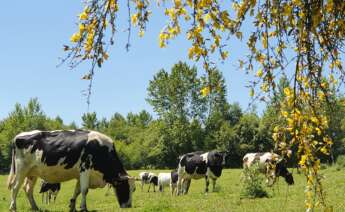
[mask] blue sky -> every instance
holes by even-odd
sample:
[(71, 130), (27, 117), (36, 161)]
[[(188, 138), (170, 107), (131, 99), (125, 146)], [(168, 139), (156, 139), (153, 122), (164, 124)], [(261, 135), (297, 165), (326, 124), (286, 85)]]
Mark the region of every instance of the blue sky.
[[(15, 103), (26, 104), (30, 98), (37, 97), (47, 115), (51, 117), (60, 116), (66, 124), (74, 121), (81, 123), (81, 115), (87, 111), (86, 100), (81, 91), (87, 88), (88, 82), (80, 79), (83, 74), (88, 70), (86, 64), (80, 66), (75, 70), (70, 70), (67, 65), (56, 67), (59, 62), (59, 58), (65, 55), (62, 49), (63, 44), (68, 44), (70, 36), (75, 32), (77, 17), (83, 7), (80, 0), (68, 0), (52, 1), (37, 0), (17, 2), (3, 1), (0, 10), (0, 19), (1, 25), (0, 42), (2, 50), (0, 54), (0, 119), (6, 117), (14, 108)], [(148, 82), (159, 69), (163, 68), (169, 70), (172, 65), (180, 60), (186, 61), (191, 65), (196, 65), (200, 68), (200, 64), (188, 60), (187, 54), (190, 44), (185, 39), (184, 34), (170, 43), (166, 49), (160, 49), (158, 43), (158, 35), (166, 20), (161, 14), (153, 14), (151, 22), (147, 25), (148, 30), (143, 38), (138, 38), (137, 32), (133, 30), (131, 41), (132, 46), (129, 52), (125, 51), (127, 17), (127, 13), (120, 13), (119, 18), (118, 33), (115, 37), (115, 45), (111, 47), (110, 57), (101, 70), (97, 70), (91, 100), (90, 111), (96, 111), (99, 117), (109, 117), (116, 112), (125, 115), (129, 112), (138, 112), (144, 109), (153, 113), (151, 106), (146, 102)], [(229, 102), (238, 102), (245, 110), (250, 102), (249, 91), (245, 86), (250, 78), (238, 69), (237, 60), (245, 54), (245, 43), (234, 40), (227, 43), (230, 47), (230, 59), (223, 63), (218, 63), (218, 68), (222, 71), (227, 84)], [(257, 108), (260, 112), (263, 106)]]

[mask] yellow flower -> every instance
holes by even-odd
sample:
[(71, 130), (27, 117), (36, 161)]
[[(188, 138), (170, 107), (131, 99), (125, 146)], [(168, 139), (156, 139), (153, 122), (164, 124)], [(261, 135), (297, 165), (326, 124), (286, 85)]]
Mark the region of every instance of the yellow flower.
[(133, 25), (136, 25), (138, 20), (138, 14), (135, 14), (131, 16), (131, 21)]
[(307, 158), (306, 154), (305, 156), (304, 154), (301, 158), (301, 160), (299, 162), (300, 165), (303, 166), (305, 165)]
[(285, 89), (284, 87), (284, 93), (286, 96), (290, 96), (291, 95), (291, 91), (290, 88), (286, 87)]
[(211, 16), (208, 12), (203, 18), (205, 23), (208, 23), (211, 17)]
[(139, 31), (139, 36), (142, 37), (144, 36), (144, 31), (142, 30)]
[(175, 0), (175, 7), (178, 8), (181, 6), (181, 0)]
[(261, 67), (257, 72), (256, 74), (258, 77), (262, 77), (263, 75), (263, 71)]
[(226, 51), (222, 51), (221, 53), (221, 57), (224, 61), (228, 56), (228, 52)]
[(71, 39), (70, 37), (71, 42), (77, 43), (76, 42), (80, 41), (81, 37), (81, 35), (78, 31), (78, 33), (74, 33), (71, 37)]
[(315, 129), (318, 135), (321, 135), (322, 133), (321, 129), (317, 127)]
[(80, 33), (84, 32), (85, 30), (85, 25), (81, 23), (79, 25), (79, 29)]
[(79, 15), (79, 19), (82, 20), (86, 20), (88, 18), (88, 14), (85, 10)]
[(211, 87), (208, 86), (204, 87), (201, 91), (201, 95), (204, 97), (208, 96), (210, 92), (210, 88)]

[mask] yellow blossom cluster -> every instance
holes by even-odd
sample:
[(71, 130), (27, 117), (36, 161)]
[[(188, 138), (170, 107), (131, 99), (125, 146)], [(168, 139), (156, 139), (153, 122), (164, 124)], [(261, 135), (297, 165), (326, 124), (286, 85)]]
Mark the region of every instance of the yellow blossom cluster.
[[(314, 97), (307, 95), (302, 91), (295, 88), (285, 87), (283, 90), (284, 94), (284, 98), (281, 104), (281, 108), (280, 117), (285, 121), (282, 125), (274, 127), (274, 132), (272, 136), (277, 145), (279, 150), (284, 154), (290, 151), (291, 146), (298, 146), (298, 155), (300, 156), (299, 165), (305, 173), (307, 181), (306, 191), (306, 208), (310, 209), (315, 206), (312, 204), (314, 196), (314, 187), (319, 187), (317, 194), (319, 197), (319, 201), (323, 201), (321, 185), (321, 178), (319, 173), (320, 167), (320, 161), (317, 155), (322, 154), (329, 155), (332, 142), (330, 138), (325, 132), (328, 127), (328, 120), (325, 112), (322, 106), (324, 102), (320, 100), (310, 105), (312, 98), (319, 98), (319, 95), (323, 92), (317, 92)], [(299, 78), (303, 81), (303, 77)]]

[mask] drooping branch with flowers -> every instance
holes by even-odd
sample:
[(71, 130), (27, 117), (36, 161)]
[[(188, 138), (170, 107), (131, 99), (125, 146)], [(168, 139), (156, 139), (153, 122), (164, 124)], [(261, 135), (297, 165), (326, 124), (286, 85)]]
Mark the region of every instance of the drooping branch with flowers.
[[(250, 96), (262, 95), (267, 97), (276, 95), (277, 83), (281, 76), (287, 76), (290, 80), (290, 85), (284, 89), (284, 99), (277, 104), (283, 124), (276, 126), (274, 130), (273, 139), (276, 143), (276, 150), (289, 157), (289, 153), (293, 145), (298, 147), (299, 164), (303, 169), (307, 180), (306, 199), (306, 210), (312, 210), (317, 204), (326, 205), (321, 183), (319, 155), (329, 154), (332, 143), (330, 136), (326, 134), (329, 121), (326, 117), (323, 105), (332, 103), (329, 97), (344, 88), (344, 81), (345, 73), (341, 62), (344, 52), (345, 26), (345, 2), (333, 0), (264, 0), (260, 1), (254, 0), (223, 1), (213, 0), (159, 0), (152, 2), (148, 0), (129, 0), (125, 1), (109, 0), (89, 0), (84, 2), (85, 7), (79, 18), (79, 28), (71, 38), (71, 45), (65, 46), (67, 53), (67, 60), (73, 69), (82, 61), (91, 61), (90, 71), (85, 74), (84, 78), (90, 80), (88, 97), (91, 93), (92, 81), (95, 74), (95, 68), (100, 67), (108, 57), (107, 48), (113, 44), (117, 24), (116, 19), (121, 3), (125, 4), (128, 10), (129, 22), (128, 32), (130, 37), (131, 26), (139, 28), (139, 36), (143, 36), (150, 17), (152, 4), (158, 4), (158, 8), (153, 11), (163, 10), (168, 22), (158, 35), (159, 41), (158, 45), (163, 48), (176, 37), (184, 34), (185, 38), (190, 41), (191, 47), (185, 50), (191, 60), (201, 61), (207, 74), (216, 66), (210, 55), (216, 55), (222, 60), (226, 60), (231, 52), (229, 46), (230, 38), (235, 37), (240, 40), (245, 41), (250, 53), (244, 56), (239, 62), (241, 68), (252, 74), (255, 78), (251, 85)], [(251, 23), (250, 36), (243, 36), (243, 26), (246, 21)], [(214, 88), (210, 85), (201, 90), (201, 95), (207, 96)], [(109, 29), (111, 37), (105, 40), (105, 34)]]

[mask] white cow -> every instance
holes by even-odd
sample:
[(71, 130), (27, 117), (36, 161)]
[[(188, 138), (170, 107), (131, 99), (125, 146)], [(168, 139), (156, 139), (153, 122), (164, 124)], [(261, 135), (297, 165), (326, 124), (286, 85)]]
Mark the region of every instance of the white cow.
[(175, 170), (168, 173), (159, 173), (158, 178), (158, 183), (159, 189), (162, 193), (164, 189), (164, 187), (169, 186), (170, 186), (171, 193), (172, 195), (174, 194), (177, 187), (178, 175), (176, 170)]

